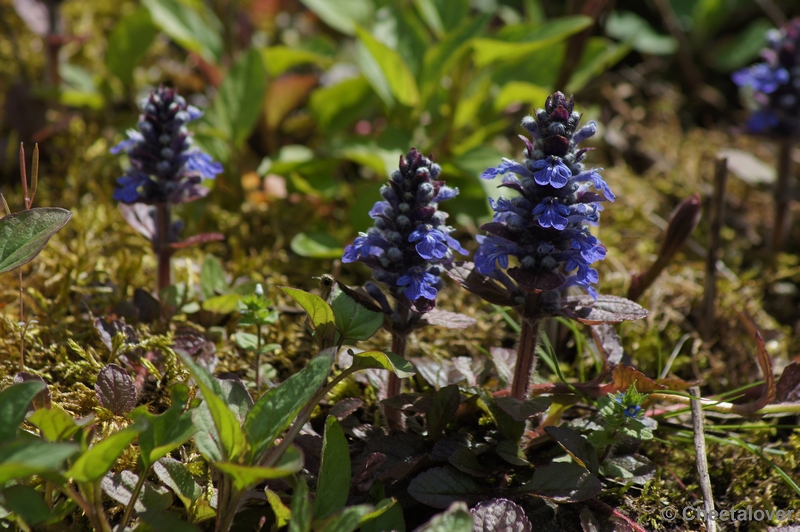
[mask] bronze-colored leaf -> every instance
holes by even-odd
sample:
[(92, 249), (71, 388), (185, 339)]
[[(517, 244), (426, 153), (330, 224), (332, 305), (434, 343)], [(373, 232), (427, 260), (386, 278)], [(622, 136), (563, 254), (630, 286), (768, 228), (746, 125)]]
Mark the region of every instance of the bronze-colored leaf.
[(202, 233), (188, 238), (180, 242), (175, 242), (170, 244), (171, 249), (182, 249), (199, 245), (205, 243), (217, 241), (223, 241), (226, 237), (221, 233)]
[(512, 294), (491, 278), (482, 275), (475, 270), (473, 262), (466, 262), (458, 261), (447, 272), (450, 277), (470, 292), (480, 297), (490, 303), (503, 306), (514, 306), (514, 299)]
[(795, 403), (800, 402), (800, 363), (794, 362), (785, 368), (776, 386), (776, 402), (791, 402)]
[(516, 267), (510, 268), (507, 272), (510, 277), (515, 280), (522, 289), (532, 293), (538, 293), (555, 290), (561, 287), (566, 280), (564, 275), (554, 272), (550, 272), (542, 274), (538, 274)]
[(562, 315), (590, 325), (609, 323), (616, 323), (641, 319), (648, 315), (648, 311), (636, 303), (627, 299), (615, 296), (600, 294), (596, 300), (587, 295), (567, 297), (561, 311)]
[(773, 402), (776, 396), (776, 388), (771, 358), (766, 348), (765, 343), (760, 333), (756, 332), (755, 339), (757, 346), (757, 360), (764, 377), (764, 391), (761, 397), (754, 402), (742, 405), (734, 405), (731, 412), (742, 415), (749, 415), (754, 413)]
[(614, 369), (612, 376), (612, 389), (607, 392), (611, 393), (619, 391), (625, 392), (634, 382), (638, 392), (645, 393), (666, 389), (664, 385), (659, 384), (632, 367), (621, 364)]
[(95, 385), (98, 401), (103, 407), (111, 411), (116, 415), (123, 415), (133, 410), (136, 405), (136, 392), (133, 381), (126, 371), (116, 364), (110, 364), (100, 371)]
[(609, 324), (598, 324), (590, 327), (593, 338), (604, 359), (604, 365), (606, 370), (612, 370), (621, 362), (624, 352), (621, 340), (614, 327)]

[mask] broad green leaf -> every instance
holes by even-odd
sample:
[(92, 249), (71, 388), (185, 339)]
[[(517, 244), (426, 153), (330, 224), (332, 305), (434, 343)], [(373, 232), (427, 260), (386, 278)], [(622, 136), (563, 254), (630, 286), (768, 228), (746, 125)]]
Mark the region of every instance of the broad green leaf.
[(329, 304), (320, 297), (301, 290), (287, 287), (280, 287), (282, 291), (293, 298), (308, 314), (310, 323), (315, 331), (318, 345), (321, 348), (326, 347), (331, 344), (335, 336), (336, 329), (335, 316)]
[(323, 521), (324, 524), (319, 524), (315, 521), (314, 529), (320, 532), (355, 532), (361, 525), (365, 518), (375, 511), (374, 506), (367, 504), (361, 504), (347, 507), (339, 514), (331, 517)]
[(424, 55), (431, 43), (429, 32), (411, 10), (402, 8), (398, 3), (391, 3), (379, 11), (379, 15), (369, 29), (376, 39), (397, 52), (403, 59), (414, 76), (419, 74)]
[(266, 72), (261, 55), (255, 49), (251, 49), (237, 61), (229, 71), (220, 88), (209, 115), (209, 121), (222, 129), (231, 141), (238, 146), (246, 140), (258, 119), (266, 86)]
[[(124, 470), (118, 473), (114, 473), (104, 476), (100, 483), (102, 491), (116, 501), (126, 506), (130, 504), (135, 487), (140, 479), (139, 475), (129, 470)], [(165, 510), (173, 504), (173, 497), (169, 490), (162, 486), (157, 486), (145, 480), (142, 488), (133, 504), (136, 511), (141, 512), (148, 510), (160, 511)]]
[(672, 55), (677, 49), (677, 42), (673, 37), (666, 35), (661, 35), (654, 31), (648, 22), (634, 13), (627, 11), (613, 10), (608, 17), (605, 28), (607, 35), (621, 41), (630, 41), (634, 50), (644, 54), (663, 55)]
[(492, 39), (476, 39), (472, 41), (475, 61), (478, 67), (484, 67), (489, 64), (500, 61), (509, 61), (522, 58), (531, 53), (553, 45), (589, 27), (593, 22), (592, 18), (584, 15), (578, 15), (552, 19), (527, 35), (523, 42), (509, 42)]
[(730, 72), (746, 65), (757, 58), (765, 43), (765, 33), (774, 26), (767, 19), (759, 18), (749, 24), (745, 29), (729, 39), (721, 42), (719, 47), (715, 49), (715, 59), (713, 64), (714, 68), (722, 72)]
[(438, 10), (433, 0), (414, 0), (414, 3), (422, 18), (434, 33), (439, 37), (444, 33), (444, 26)]
[(270, 390), (259, 399), (248, 414), (244, 424), (244, 429), (251, 446), (251, 459), (257, 459), (274, 441), (277, 436), (296, 418), (300, 411), (317, 392), (324, 383), (333, 364), (335, 348), (330, 348), (323, 351), (309, 361), (306, 367), (290, 377), (277, 387)]
[(136, 10), (120, 19), (109, 38), (105, 58), (105, 63), (108, 69), (127, 86), (130, 86), (133, 80), (133, 69), (144, 56), (158, 32), (146, 7), (140, 6)]
[(481, 398), (482, 402), (494, 420), (500, 432), (510, 441), (518, 442), (525, 430), (525, 422), (516, 420), (507, 412), (498, 406), (497, 402), (491, 394), (481, 392)]
[(457, 385), (449, 385), (438, 390), (434, 396), (430, 411), (427, 414), (427, 418), (430, 436), (435, 440), (440, 439), (444, 432), (445, 427), (453, 418), (460, 404), (460, 392)]
[(182, 501), (187, 509), (191, 507), (192, 503), (200, 498), (203, 493), (203, 489), (197, 484), (188, 470), (185, 464), (177, 460), (167, 457), (163, 457), (153, 464), (153, 469), (159, 479), (177, 495)]
[(453, 502), (476, 497), (489, 489), (479, 485), (474, 478), (450, 466), (430, 468), (412, 480), (408, 488), (408, 493), (421, 503), (438, 508), (446, 508)]
[(398, 52), (388, 47), (376, 39), (364, 29), (357, 26), (356, 30), (358, 37), (378, 64), (394, 97), (402, 104), (413, 107), (419, 103), (420, 97), (418, 88), (413, 75), (407, 64)]
[(0, 419), (3, 421), (0, 424), (0, 444), (14, 439), (19, 424), (24, 420), (28, 407), (35, 396), (47, 387), (44, 382), (36, 380), (22, 382), (11, 386), (0, 392)]
[(567, 94), (579, 91), (590, 81), (613, 66), (629, 54), (632, 45), (628, 42), (616, 45), (611, 41), (602, 37), (593, 37), (588, 40), (582, 57), (566, 88)]
[(241, 426), (235, 415), (228, 407), (222, 396), (222, 391), (218, 382), (207, 370), (194, 362), (190, 356), (178, 353), (201, 389), (204, 398), (214, 422), (222, 449), (224, 453), (223, 458), (229, 461), (235, 461), (247, 450), (247, 442)]
[(361, 73), (369, 83), (376, 94), (388, 109), (394, 109), (396, 102), (388, 81), (379, 62), (364, 43), (359, 41), (356, 45), (355, 53), (357, 65)]
[(28, 478), (32, 475), (60, 472), (65, 460), (80, 451), (80, 445), (69, 443), (51, 443), (36, 439), (32, 441), (19, 439), (1, 446), (0, 447), (0, 484), (4, 484), (10, 480)]
[(117, 459), (127, 447), (145, 427), (143, 423), (136, 423), (126, 428), (118, 431), (103, 439), (90, 447), (76, 459), (71, 468), (67, 471), (66, 476), (79, 482), (94, 482), (103, 477), (113, 466)]
[(346, 505), (350, 490), (351, 476), (351, 467), (349, 447), (342, 428), (334, 416), (328, 416), (324, 433), (320, 471), (316, 495), (313, 507), (313, 515), (315, 519), (324, 519), (343, 509)]
[(334, 1), (326, 0), (300, 0), (304, 5), (318, 16), (323, 21), (331, 27), (340, 32), (351, 36), (355, 34), (357, 23), (364, 23), (371, 19), (373, 10), (373, 2), (369, 0), (338, 0)]
[(211, 10), (205, 7), (203, 2), (184, 2), (180, 0), (142, 0), (143, 4), (149, 11), (153, 21), (163, 32), (180, 45), (190, 51), (198, 53), (207, 60), (216, 63), (221, 56), (223, 47), (220, 32), (222, 25)]
[(51, 237), (63, 227), (73, 215), (69, 210), (53, 207), (46, 208), (35, 208), (8, 215), (0, 219), (0, 273), (12, 270), (29, 262), (39, 254)]
[(507, 83), (501, 90), (494, 101), (494, 110), (500, 112), (507, 108), (510, 104), (520, 103), (527, 104), (532, 109), (542, 107), (550, 93), (549, 89), (529, 83), (520, 81)]
[(297, 473), (301, 469), (303, 464), (302, 455), (299, 449), (294, 446), (290, 446), (286, 451), (276, 467), (264, 467), (252, 465), (242, 465), (233, 463), (223, 462), (216, 463), (215, 467), (232, 478), (236, 491), (243, 491), (264, 480), (282, 478)]
[(296, 484), (292, 498), (291, 513), (291, 517), (288, 529), (289, 532), (311, 532), (311, 509), (306, 482), (304, 477), (300, 477)]
[(381, 369), (391, 371), (400, 378), (409, 378), (416, 374), (416, 370), (407, 360), (400, 356), (390, 352), (372, 351), (368, 351), (357, 353), (350, 350), (347, 352), (353, 356), (353, 363), (348, 370), (377, 369)]
[(379, 532), (385, 530), (405, 530), (405, 521), (403, 515), (402, 507), (398, 504), (396, 499), (391, 499), (383, 498), (372, 512), (362, 517), (361, 522), (361, 532)]
[[(461, 25), (448, 34), (437, 44), (427, 50), (424, 57), (422, 70), (420, 76), (420, 85), (426, 101), (439, 86), (439, 80), (451, 70), (453, 66), (469, 48), (471, 39), (483, 33), (491, 18), (490, 14), (463, 21)], [(429, 2), (432, 0), (423, 0)]]
[(202, 308), (207, 311), (222, 315), (229, 314), (237, 311), (240, 298), (240, 294), (234, 293), (229, 293), (209, 298), (202, 303)]
[(544, 429), (573, 459), (577, 464), (582, 466), (589, 470), (592, 474), (596, 475), (598, 471), (599, 462), (596, 450), (588, 440), (582, 435), (576, 431), (568, 427), (557, 427), (549, 426)]
[(196, 525), (188, 522), (181, 516), (174, 512), (169, 510), (157, 510), (147, 509), (149, 510), (136, 514), (149, 528), (155, 532), (200, 532), (200, 528)]
[[(445, 32), (451, 31), (461, 23), (468, 15), (470, 10), (470, 2), (455, 2), (451, 0), (432, 0), (438, 10)], [(494, 12), (495, 7), (489, 7), (488, 10)], [(485, 13), (488, 9), (482, 9)]]
[(266, 70), (270, 76), (275, 77), (281, 74), (292, 67), (304, 64), (313, 64), (324, 68), (330, 66), (333, 61), (331, 58), (311, 51), (299, 48), (292, 48), (285, 46), (271, 46), (261, 50), (263, 60)]
[(224, 452), (215, 423), (207, 402), (205, 401), (191, 411), (193, 423), (197, 428), (194, 439), (199, 451), (203, 457), (210, 462), (215, 463), (223, 460), (224, 456)]
[(43, 438), (48, 441), (55, 442), (67, 440), (78, 431), (80, 427), (68, 412), (54, 402), (51, 408), (41, 408), (35, 411), (30, 417), (28, 421), (38, 428), (41, 432)]
[(373, 336), (384, 322), (384, 313), (376, 312), (368, 309), (343, 292), (338, 286), (334, 285), (332, 291), (331, 307), (335, 317), (337, 331), (342, 337), (344, 343), (351, 343), (355, 341), (366, 340)]
[(266, 488), (266, 493), (267, 499), (275, 516), (277, 528), (281, 528), (288, 524), (291, 518), (291, 510), (283, 503), (278, 494)]
[(291, 240), (290, 247), (295, 253), (303, 257), (322, 259), (331, 259), (340, 258), (344, 251), (339, 240), (328, 233), (318, 232), (300, 232)]
[(143, 417), (147, 422), (147, 427), (139, 436), (140, 459), (143, 471), (147, 471), (154, 462), (168, 454), (190, 439), (197, 430), (192, 421), (191, 412), (184, 412), (184, 407), (188, 400), (188, 386), (182, 383), (174, 384), (171, 392), (173, 405), (160, 415), (154, 415), (147, 412), (146, 407), (142, 407), (133, 413), (133, 417)]
[(219, 294), (225, 294), (228, 290), (228, 283), (225, 277), (225, 273), (221, 262), (215, 257), (211, 255), (207, 255), (201, 268), (200, 279), (200, 285), (204, 298), (207, 299)]
[(417, 532), (472, 532), (473, 528), (473, 519), (466, 504), (462, 502), (454, 502), (446, 511), (435, 516), (422, 526), (416, 529)]
[(36, 525), (50, 518), (50, 509), (44, 500), (44, 493), (29, 486), (21, 485), (14, 485), (3, 489), (0, 493), (0, 502), (5, 509), (15, 514), (24, 521), (27, 525), (32, 526)]
[(368, 109), (375, 105), (375, 100), (371, 86), (365, 77), (359, 76), (354, 78), (348, 79), (331, 86), (318, 88), (311, 94), (308, 107), (316, 118), (321, 129), (326, 132), (333, 132), (343, 130), (350, 127), (355, 121), (368, 114)]
[(530, 493), (559, 502), (579, 502), (596, 496), (602, 490), (602, 484), (599, 479), (582, 466), (571, 462), (556, 462), (543, 466), (537, 467), (531, 480), (516, 490), (522, 493)]

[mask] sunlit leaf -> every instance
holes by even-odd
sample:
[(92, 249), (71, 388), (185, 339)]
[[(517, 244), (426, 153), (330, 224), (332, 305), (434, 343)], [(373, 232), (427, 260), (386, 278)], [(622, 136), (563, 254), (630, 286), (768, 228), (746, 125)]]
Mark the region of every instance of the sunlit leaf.
[(0, 444), (14, 439), (19, 424), (24, 420), (28, 407), (35, 396), (40, 392), (46, 388), (45, 383), (40, 381), (32, 380), (13, 385), (0, 392), (0, 417), (3, 421), (0, 425)]
[(340, 258), (344, 251), (339, 240), (328, 233), (318, 232), (300, 232), (291, 240), (290, 245), (291, 250), (300, 256), (321, 259), (327, 259)]
[(49, 408), (41, 408), (36, 410), (30, 417), (28, 421), (40, 430), (43, 438), (52, 442), (67, 440), (78, 431), (80, 427), (68, 412), (67, 413), (59, 404), (54, 404)]
[(93, 445), (76, 459), (72, 466), (64, 475), (79, 482), (94, 482), (103, 477), (113, 466), (117, 459), (125, 449), (137, 436), (144, 428), (143, 424), (138, 423), (113, 433)]
[(363, 28), (357, 26), (356, 30), (358, 37), (378, 64), (394, 97), (402, 104), (413, 107), (418, 104), (420, 97), (418, 88), (414, 77), (407, 64), (398, 52), (388, 47), (376, 39)]
[(207, 60), (215, 62), (220, 58), (223, 46), (220, 34), (222, 25), (211, 10), (205, 7), (205, 4), (198, 2), (189, 3), (178, 0), (143, 0), (143, 4), (149, 11), (154, 23), (172, 39), (188, 50), (200, 54)]
[(473, 519), (468, 509), (467, 505), (462, 502), (454, 502), (449, 507), (446, 512), (438, 514), (417, 529), (416, 532), (473, 532)]
[(370, 310), (356, 301), (340, 289), (338, 285), (333, 285), (331, 299), (331, 307), (335, 317), (337, 331), (342, 335), (344, 343), (351, 343), (357, 341), (366, 340), (373, 336), (384, 322), (384, 313)]
[(94, 388), (96, 392), (98, 401), (101, 406), (120, 416), (132, 411), (136, 404), (137, 399), (135, 386), (133, 380), (124, 369), (115, 364), (109, 364), (99, 372)]
[(313, 508), (313, 515), (315, 519), (323, 519), (341, 510), (345, 507), (349, 495), (351, 478), (350, 454), (348, 444), (341, 426), (334, 416), (329, 416), (326, 421), (326, 425), (323, 440), (321, 463), (317, 490)]
[(329, 304), (320, 297), (301, 290), (287, 287), (281, 287), (281, 290), (294, 299), (308, 313), (309, 319), (315, 331), (318, 345), (322, 348), (330, 344), (333, 340), (336, 330), (335, 316)]
[(0, 273), (12, 270), (29, 262), (39, 254), (52, 236), (62, 228), (72, 216), (71, 212), (64, 209), (53, 207), (35, 208), (8, 215), (0, 219)]
[(323, 67), (327, 67), (332, 63), (332, 59), (323, 55), (307, 50), (299, 48), (292, 48), (285, 46), (271, 46), (261, 50), (262, 55), (266, 69), (270, 76), (276, 77), (292, 67), (307, 64), (314, 64)]
[(105, 63), (109, 70), (123, 82), (126, 86), (130, 86), (133, 80), (133, 71), (139, 61), (143, 58), (156, 35), (157, 30), (146, 7), (140, 6), (133, 12), (120, 19), (109, 38), (105, 58)]
[(4, 484), (10, 480), (28, 478), (32, 475), (40, 475), (62, 471), (64, 461), (80, 451), (80, 445), (69, 443), (50, 443), (38, 439), (31, 441), (19, 439), (0, 446), (0, 483)]
[(252, 465), (244, 465), (226, 462), (215, 463), (215, 467), (232, 478), (236, 491), (243, 491), (263, 480), (282, 478), (298, 472), (303, 466), (302, 455), (299, 449), (294, 446), (290, 446), (286, 451), (278, 465), (275, 467), (264, 467)]
[(405, 359), (393, 353), (378, 351), (368, 351), (356, 353), (351, 350), (347, 352), (353, 356), (353, 361), (352, 365), (349, 369), (361, 370), (362, 369), (382, 369), (390, 371), (400, 378), (409, 378), (416, 374), (414, 367)]

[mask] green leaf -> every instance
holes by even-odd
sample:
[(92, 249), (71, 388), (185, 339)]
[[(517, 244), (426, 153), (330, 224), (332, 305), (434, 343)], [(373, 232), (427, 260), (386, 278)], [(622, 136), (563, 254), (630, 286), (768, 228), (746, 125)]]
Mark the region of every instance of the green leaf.
[(293, 252), (303, 257), (322, 259), (330, 259), (341, 258), (344, 251), (339, 240), (328, 233), (316, 232), (300, 232), (291, 240), (290, 247)]
[(453, 418), (460, 404), (460, 392), (458, 386), (454, 384), (441, 388), (434, 396), (431, 408), (427, 415), (429, 434), (434, 440), (439, 440), (443, 434), (446, 426)]
[(229, 314), (237, 311), (240, 298), (240, 294), (234, 293), (229, 293), (209, 298), (202, 303), (202, 309), (211, 312), (222, 315)]
[(311, 94), (308, 107), (319, 123), (320, 129), (329, 133), (346, 129), (362, 117), (368, 115), (367, 110), (375, 104), (375, 99), (370, 84), (364, 76), (347, 79), (331, 86), (318, 88)]
[(545, 432), (557, 442), (572, 458), (576, 463), (589, 470), (592, 474), (597, 475), (599, 465), (599, 461), (596, 450), (588, 440), (582, 435), (573, 429), (566, 427), (556, 427), (550, 426), (545, 428)]
[(121, 472), (105, 475), (100, 483), (101, 489), (111, 498), (124, 505), (134, 504), (136, 512), (143, 512), (147, 510), (164, 511), (173, 504), (173, 497), (169, 490), (162, 486), (157, 486), (147, 481), (143, 482), (143, 487), (137, 496), (135, 501), (131, 502), (132, 496), (136, 486), (140, 479), (139, 475), (129, 470), (122, 470)]
[(0, 219), (0, 273), (12, 270), (29, 262), (38, 255), (53, 235), (57, 232), (68, 222), (72, 215), (70, 211), (54, 207), (35, 208), (8, 215)]
[(178, 353), (194, 378), (202, 392), (215, 426), (223, 454), (222, 458), (228, 461), (236, 461), (247, 449), (247, 442), (239, 421), (227, 405), (222, 396), (222, 391), (218, 382), (207, 370), (194, 362), (191, 357), (182, 353)]
[(70, 443), (49, 443), (37, 439), (32, 441), (18, 439), (0, 447), (0, 485), (10, 480), (30, 477), (32, 475), (52, 473), (62, 471), (62, 466), (65, 460), (81, 450), (79, 445)]
[(55, 442), (67, 440), (73, 436), (80, 428), (74, 419), (62, 407), (57, 404), (53, 403), (51, 408), (40, 408), (33, 413), (28, 420), (31, 423), (39, 429), (44, 439), (48, 441)]
[(15, 514), (25, 522), (28, 526), (34, 526), (50, 518), (50, 509), (44, 500), (44, 493), (29, 486), (19, 485), (14, 485), (3, 489), (0, 493), (0, 504), (7, 510)]
[(767, 19), (759, 18), (750, 23), (745, 29), (732, 36), (727, 40), (721, 42), (719, 47), (715, 49), (715, 60), (713, 64), (714, 68), (722, 72), (730, 72), (745, 66), (758, 57), (760, 50), (764, 47), (765, 33), (774, 26)]
[(186, 521), (176, 513), (168, 510), (155, 510), (149, 509), (136, 515), (147, 524), (146, 525), (155, 532), (199, 532), (200, 528), (196, 525)]
[(364, 29), (357, 25), (356, 30), (359, 39), (379, 66), (394, 97), (403, 104), (412, 107), (416, 106), (420, 100), (419, 90), (413, 75), (407, 64), (398, 52), (388, 47), (376, 39)]
[(508, 82), (501, 90), (494, 101), (494, 110), (500, 112), (507, 108), (510, 104), (521, 103), (526, 104), (532, 108), (542, 107), (550, 93), (549, 89), (525, 82)]
[[(644, 54), (659, 55), (672, 55), (677, 49), (678, 45), (676, 40), (671, 36), (658, 34), (646, 20), (629, 11), (614, 10), (609, 13), (605, 29), (608, 36), (623, 41), (630, 41), (634, 50)], [(761, 36), (763, 43), (763, 32)]]
[(143, 471), (147, 471), (154, 462), (168, 454), (190, 439), (197, 430), (192, 421), (191, 412), (184, 412), (184, 407), (188, 400), (188, 385), (181, 383), (173, 385), (171, 392), (172, 404), (166, 411), (159, 415), (154, 415), (147, 412), (146, 407), (142, 407), (132, 414), (133, 418), (142, 417), (147, 421), (147, 427), (139, 436), (140, 461)]
[(365, 369), (384, 369), (392, 372), (400, 378), (409, 378), (416, 374), (416, 370), (407, 360), (400, 356), (390, 352), (372, 351), (367, 351), (358, 353), (348, 350), (348, 352), (353, 358), (353, 363), (347, 371), (355, 371)]
[(118, 431), (90, 447), (75, 460), (71, 468), (67, 471), (66, 476), (78, 482), (94, 482), (103, 477), (113, 466), (115, 462), (125, 449), (145, 427), (139, 422), (126, 428)]
[(481, 392), (481, 401), (486, 405), (488, 411), (494, 420), (499, 430), (505, 438), (514, 442), (518, 442), (525, 430), (525, 422), (516, 420), (508, 413), (498, 405), (496, 399), (489, 393)]
[(520, 492), (529, 493), (559, 502), (579, 502), (596, 496), (602, 490), (602, 485), (599, 479), (577, 463), (565, 462), (556, 462), (536, 468), (532, 479), (517, 490)]
[(160, 29), (181, 46), (192, 52), (198, 53), (209, 61), (217, 63), (220, 59), (223, 47), (220, 32), (222, 25), (211, 10), (205, 7), (203, 2), (186, 2), (179, 0), (143, 0), (142, 2), (149, 11), (153, 21)]
[[(383, 498), (378, 504), (374, 511), (361, 518), (361, 532), (380, 532), (386, 530), (405, 530), (405, 521), (403, 516), (402, 507), (398, 504), (396, 499), (391, 499)], [(380, 492), (383, 497), (383, 490), (381, 485)], [(370, 493), (372, 496), (372, 489)]]
[(579, 64), (575, 71), (572, 75), (566, 89), (568, 93), (577, 92), (593, 79), (613, 66), (629, 54), (632, 45), (628, 42), (617, 45), (604, 37), (593, 37), (588, 40)]
[(317, 491), (313, 507), (313, 515), (315, 519), (324, 519), (343, 509), (346, 505), (349, 494), (351, 478), (351, 467), (349, 447), (343, 431), (335, 417), (328, 415), (323, 439), (322, 456)]
[(306, 482), (304, 477), (300, 477), (296, 484), (292, 498), (291, 511), (291, 517), (288, 528), (288, 532), (311, 532), (311, 509)]
[(279, 287), (282, 291), (293, 298), (308, 314), (312, 326), (316, 334), (318, 346), (321, 348), (329, 346), (334, 340), (336, 329), (335, 316), (329, 304), (320, 297), (301, 290), (287, 287)]
[(541, 25), (531, 32), (527, 34), (522, 42), (509, 42), (491, 39), (476, 39), (472, 40), (476, 65), (481, 68), (498, 61), (510, 61), (522, 58), (531, 53), (542, 49), (564, 40), (573, 35), (589, 27), (593, 22), (592, 18), (584, 15), (576, 15), (548, 20), (546, 24)]
[(266, 69), (270, 76), (276, 77), (292, 67), (307, 64), (313, 64), (325, 68), (329, 67), (333, 61), (331, 58), (311, 51), (299, 48), (292, 48), (285, 46), (271, 46), (261, 50), (263, 61)]
[(450, 466), (430, 468), (413, 479), (408, 487), (408, 493), (421, 503), (437, 508), (446, 508), (453, 502), (466, 499), (474, 499), (486, 490), (471, 477)]
[(414, 3), (421, 16), (426, 23), (435, 34), (440, 37), (444, 32), (444, 26), (438, 10), (433, 0), (414, 0)]
[(191, 411), (193, 424), (198, 428), (194, 438), (195, 443), (199, 451), (204, 458), (210, 462), (214, 463), (222, 461), (224, 457), (224, 451), (222, 446), (217, 428), (207, 402), (203, 401), (200, 405)]
[(302, 4), (317, 15), (321, 20), (334, 29), (347, 35), (354, 35), (356, 30), (356, 23), (364, 23), (371, 19), (373, 10), (373, 2), (369, 0), (339, 0), (332, 2), (329, 0), (301, 0)]
[(128, 87), (133, 83), (133, 69), (144, 56), (157, 34), (157, 30), (146, 7), (140, 6), (136, 10), (120, 19), (109, 38), (105, 58), (105, 63), (108, 69)]
[(369, 310), (341, 290), (338, 286), (334, 285), (332, 289), (331, 307), (334, 314), (337, 330), (342, 337), (344, 343), (351, 343), (355, 341), (366, 340), (373, 336), (384, 322), (384, 313)]
[(236, 491), (243, 491), (264, 480), (282, 478), (297, 473), (301, 469), (303, 464), (302, 455), (299, 449), (294, 446), (290, 446), (286, 451), (276, 467), (263, 467), (251, 465), (242, 465), (233, 463), (223, 462), (216, 463), (215, 467), (232, 478)]
[(19, 424), (24, 420), (28, 407), (35, 396), (46, 388), (46, 384), (38, 380), (31, 380), (22, 382), (11, 386), (0, 392), (0, 419), (3, 421), (0, 424), (0, 444), (14, 439)]
[(266, 489), (266, 497), (275, 516), (277, 528), (281, 528), (288, 524), (291, 518), (291, 511), (282, 501), (279, 495), (273, 491)]
[(239, 146), (246, 140), (259, 117), (266, 86), (266, 72), (261, 55), (256, 49), (250, 49), (231, 68), (221, 85), (208, 116), (208, 121), (221, 130), (234, 145)]
[(207, 255), (201, 268), (200, 279), (200, 285), (204, 298), (208, 299), (216, 295), (223, 294), (228, 291), (228, 283), (225, 277), (225, 273), (221, 262), (215, 257), (211, 255)]
[(345, 508), (340, 514), (331, 517), (325, 520), (321, 526), (315, 520), (315, 525), (314, 529), (320, 532), (353, 532), (358, 529), (367, 516), (374, 512), (374, 506), (367, 504), (362, 504)]
[(168, 457), (163, 457), (153, 464), (153, 469), (159, 479), (179, 497), (187, 509), (191, 507), (193, 502), (198, 500), (203, 493), (203, 489), (195, 482), (191, 474), (184, 463)]
[(430, 519), (427, 523), (416, 529), (417, 532), (471, 532), (473, 529), (473, 519), (466, 505), (462, 502), (454, 502), (445, 512), (437, 515)]
[(333, 364), (335, 348), (330, 348), (323, 351), (309, 361), (305, 368), (291, 376), (277, 387), (270, 390), (259, 399), (248, 414), (244, 424), (244, 429), (251, 446), (251, 458), (256, 459), (272, 444), (277, 436), (294, 420), (305, 405), (317, 392), (324, 383)]

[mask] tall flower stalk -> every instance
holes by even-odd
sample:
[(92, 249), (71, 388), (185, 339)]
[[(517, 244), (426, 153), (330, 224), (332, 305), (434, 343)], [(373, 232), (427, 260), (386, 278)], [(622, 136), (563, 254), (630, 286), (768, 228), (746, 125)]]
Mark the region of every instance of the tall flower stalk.
[[(578, 148), (579, 143), (595, 134), (597, 126), (593, 121), (578, 129), (581, 115), (574, 111), (574, 99), (557, 92), (547, 99), (544, 109), (538, 111), (535, 117), (527, 116), (522, 123), (532, 139), (521, 137), (525, 143), (525, 160), (521, 163), (506, 159), (498, 166), (486, 170), (481, 177), (489, 180), (502, 176), (501, 186), (517, 192), (514, 197), (489, 199), (495, 215), (493, 221), (482, 226), (489, 236), (478, 236), (479, 248), (475, 256), (475, 269), (481, 274), (497, 281), (508, 290), (512, 297), (510, 304), (519, 310), (522, 321), (516, 368), (511, 390), (512, 397), (522, 400), (526, 397), (534, 364), (540, 322), (546, 316), (559, 314), (562, 307), (561, 292), (571, 286), (581, 287), (595, 300), (598, 274), (591, 264), (605, 257), (606, 249), (590, 232), (589, 227), (598, 224), (602, 200), (614, 201), (614, 196), (597, 169), (585, 168), (582, 162), (590, 148)], [(516, 263), (512, 265), (509, 257), (515, 257)]]
[[(399, 169), (393, 172), (388, 182), (380, 191), (383, 200), (376, 202), (369, 214), (374, 220), (374, 226), (357, 237), (354, 242), (346, 247), (342, 260), (346, 263), (363, 262), (372, 268), (374, 280), (384, 285), (396, 302), (393, 308), (386, 297), (376, 285), (367, 282), (366, 288), (369, 294), (391, 318), (392, 352), (405, 357), (408, 336), (423, 315), (434, 309), (438, 292), (443, 286), (442, 274), (453, 262), (453, 251), (466, 255), (466, 251), (450, 234), (454, 229), (445, 224), (448, 214), (438, 209), (439, 203), (457, 196), (458, 190), (445, 185), (444, 181), (437, 180), (441, 168), (413, 148), (408, 154), (400, 158)], [(387, 396), (391, 397), (400, 393), (400, 380), (393, 374), (389, 375)]]
[(112, 154), (127, 153), (130, 164), (124, 175), (117, 179), (117, 188), (114, 192), (113, 198), (126, 204), (143, 203), (153, 207), (154, 225), (152, 239), (152, 245), (158, 261), (158, 286), (160, 291), (171, 284), (170, 259), (174, 251), (171, 245), (176, 241), (179, 224), (173, 224), (170, 206), (195, 200), (206, 195), (210, 190), (201, 183), (205, 179), (212, 179), (222, 172), (222, 166), (201, 150), (193, 146), (192, 137), (185, 124), (202, 116), (202, 111), (188, 104), (173, 88), (159, 87), (141, 102), (141, 113), (137, 127), (127, 131), (128, 138), (111, 149)]

